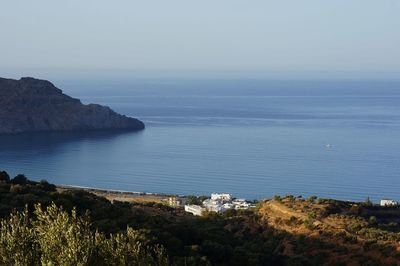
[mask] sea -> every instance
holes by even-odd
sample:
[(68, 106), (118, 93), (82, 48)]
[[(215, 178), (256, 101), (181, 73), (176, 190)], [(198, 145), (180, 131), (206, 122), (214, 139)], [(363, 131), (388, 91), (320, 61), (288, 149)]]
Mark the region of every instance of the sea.
[(80, 98), (83, 103), (96, 103), (109, 106), (117, 112), (141, 119), (146, 125), (146, 129), (139, 132), (76, 132), (23, 134), (12, 136), (0, 136), (0, 169), (6, 170), (10, 175), (23, 174), (34, 180), (47, 179), (50, 183), (127, 191), (184, 195), (208, 195), (214, 192), (227, 192), (238, 198), (259, 199), (285, 194), (362, 201), (369, 197), (373, 202), (385, 198), (400, 200), (400, 82), (384, 80), (356, 80), (334, 81), (240, 79), (236, 80), (208, 79), (67, 80), (54, 80), (55, 85), (71, 96)]

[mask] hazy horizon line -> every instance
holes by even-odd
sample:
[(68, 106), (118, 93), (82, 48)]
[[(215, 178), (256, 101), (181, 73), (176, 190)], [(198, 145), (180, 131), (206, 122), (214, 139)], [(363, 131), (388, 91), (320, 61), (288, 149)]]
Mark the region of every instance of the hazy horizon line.
[(252, 71), (246, 70), (208, 70), (200, 69), (196, 70), (192, 69), (161, 69), (145, 70), (139, 69), (95, 68), (74, 68), (76, 69), (67, 68), (4, 68), (0, 67), (0, 77), (7, 78), (18, 79), (22, 77), (33, 77), (42, 79), (89, 80), (93, 79), (100, 80), (146, 80), (151, 79), (180, 80), (213, 80), (238, 79), (245, 80), (249, 79), (256, 80), (361, 80), (377, 80), (400, 81), (400, 71), (368, 71), (346, 70), (341, 71), (323, 70), (256, 70)]

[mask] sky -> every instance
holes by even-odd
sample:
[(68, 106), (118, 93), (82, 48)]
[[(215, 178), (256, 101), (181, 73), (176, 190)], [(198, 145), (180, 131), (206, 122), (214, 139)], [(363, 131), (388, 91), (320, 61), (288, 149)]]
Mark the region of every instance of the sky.
[(199, 1), (185, 0), (148, 0), (144, 1), (130, 0), (71, 0), (65, 1), (43, 0), (2, 0), (0, 12), (0, 76), (16, 77), (35, 75), (41, 76), (74, 77), (91, 76), (96, 77), (162, 76), (249, 77), (286, 78), (377, 78), (400, 79), (400, 0), (334, 0), (330, 1), (314, 0), (203, 0)]

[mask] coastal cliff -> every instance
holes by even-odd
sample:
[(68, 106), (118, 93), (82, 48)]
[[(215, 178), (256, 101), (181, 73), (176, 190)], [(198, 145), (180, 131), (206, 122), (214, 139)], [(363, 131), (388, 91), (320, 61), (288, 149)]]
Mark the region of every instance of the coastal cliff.
[(124, 130), (140, 130), (144, 129), (144, 123), (137, 119), (118, 114), (108, 107), (95, 104), (84, 105), (79, 100), (64, 94), (49, 81), (30, 78), (22, 78), (19, 80), (0, 78), (0, 134), (10, 134), (41, 131), (74, 131), (97, 130), (126, 129)]

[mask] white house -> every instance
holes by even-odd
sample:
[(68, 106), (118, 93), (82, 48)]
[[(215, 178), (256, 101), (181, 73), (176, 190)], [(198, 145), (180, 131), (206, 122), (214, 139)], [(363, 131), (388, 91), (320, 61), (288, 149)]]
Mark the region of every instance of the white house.
[(211, 200), (216, 201), (231, 201), (232, 199), (232, 195), (227, 193), (220, 193), (222, 194), (216, 193), (212, 193), (211, 196)]
[(227, 208), (225, 208), (224, 204), (220, 201), (209, 199), (207, 199), (203, 201), (203, 206), (209, 211), (216, 212), (218, 213), (226, 211)]
[(233, 206), (234, 204), (234, 208), (238, 210), (239, 209), (249, 209), (251, 206), (250, 202), (249, 204), (245, 199), (237, 199), (233, 201), (232, 202)]
[(204, 211), (206, 210), (200, 206), (196, 205), (185, 205), (185, 211), (194, 214), (192, 215), (201, 216), (203, 212)]
[(380, 206), (396, 206), (400, 204), (396, 201), (391, 199), (381, 199), (380, 204)]

